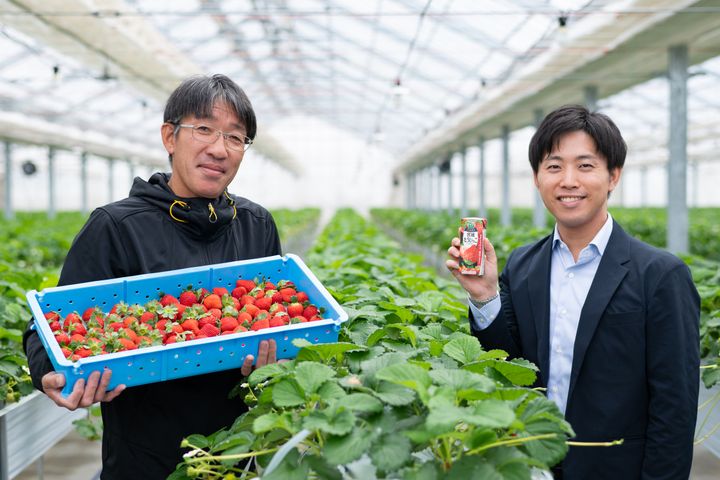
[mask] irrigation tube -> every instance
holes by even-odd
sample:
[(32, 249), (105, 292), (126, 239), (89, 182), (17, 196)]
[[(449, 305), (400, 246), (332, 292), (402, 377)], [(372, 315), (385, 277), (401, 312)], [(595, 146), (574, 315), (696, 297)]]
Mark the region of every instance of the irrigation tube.
[(263, 474), (263, 476), (272, 472), (282, 461), (287, 454), (298, 444), (304, 440), (307, 436), (311, 434), (311, 430), (303, 429), (296, 434), (277, 451), (268, 465)]

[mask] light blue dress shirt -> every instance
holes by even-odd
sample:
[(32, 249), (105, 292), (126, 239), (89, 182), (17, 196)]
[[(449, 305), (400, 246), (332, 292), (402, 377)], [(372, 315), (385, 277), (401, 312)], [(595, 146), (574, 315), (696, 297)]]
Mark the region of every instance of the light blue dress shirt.
[[(547, 396), (556, 403), (561, 411), (565, 413), (574, 352), (574, 344), (583, 305), (612, 232), (612, 218), (608, 212), (606, 222), (590, 243), (582, 249), (576, 262), (566, 244), (561, 240), (556, 225), (554, 230), (551, 266), (549, 335), (550, 339), (550, 353), (547, 392)], [(471, 301), (470, 306), (477, 329), (482, 330), (488, 327), (499, 314), (502, 300), (498, 298), (478, 309)]]

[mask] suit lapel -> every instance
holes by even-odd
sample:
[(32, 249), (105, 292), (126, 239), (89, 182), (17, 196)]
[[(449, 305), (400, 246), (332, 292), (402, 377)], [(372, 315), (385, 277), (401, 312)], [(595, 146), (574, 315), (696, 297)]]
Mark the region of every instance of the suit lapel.
[(535, 256), (528, 272), (528, 293), (537, 336), (539, 367), (542, 385), (547, 386), (547, 372), (549, 372), (549, 306), (550, 272), (552, 245), (552, 234), (541, 248), (539, 254)]
[(629, 237), (615, 221), (612, 232), (582, 309), (574, 346), (573, 362), (568, 395), (569, 402), (586, 354), (588, 347), (600, 320), (611, 298), (629, 270), (623, 265), (630, 260), (629, 247)]

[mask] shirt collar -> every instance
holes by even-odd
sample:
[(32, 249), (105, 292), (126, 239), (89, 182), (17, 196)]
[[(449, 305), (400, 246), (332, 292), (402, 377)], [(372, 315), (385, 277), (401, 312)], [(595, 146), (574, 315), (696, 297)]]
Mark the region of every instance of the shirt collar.
[[(602, 257), (609, 241), (612, 232), (613, 224), (613, 220), (610, 213), (608, 212), (606, 221), (594, 238), (590, 241), (589, 245), (593, 245)], [(557, 247), (560, 243), (564, 244), (559, 235), (557, 223), (554, 228), (553, 237), (553, 249)]]

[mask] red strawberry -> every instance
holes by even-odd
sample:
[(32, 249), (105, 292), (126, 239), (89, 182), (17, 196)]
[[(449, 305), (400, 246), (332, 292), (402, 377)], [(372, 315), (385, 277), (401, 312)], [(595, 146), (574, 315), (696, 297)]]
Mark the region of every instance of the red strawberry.
[(70, 337), (65, 333), (61, 331), (58, 331), (58, 333), (56, 333), (55, 337), (59, 345), (68, 345), (70, 342)]
[(248, 293), (256, 287), (256, 283), (254, 281), (250, 280), (239, 279), (236, 283), (236, 286), (245, 288)]
[(238, 322), (241, 324), (247, 323), (249, 325), (252, 321), (253, 318), (251, 314), (246, 311), (243, 311), (238, 314)]
[(126, 327), (130, 327), (134, 324), (137, 324), (138, 322), (137, 318), (133, 316), (128, 316), (123, 319), (123, 323)]
[(217, 320), (214, 316), (210, 315), (209, 315), (199, 319), (198, 323), (200, 328), (207, 324), (216, 325), (217, 321)]
[(218, 319), (222, 318), (223, 315), (221, 309), (217, 308), (211, 308), (213, 309), (209, 309), (208, 313), (211, 313), (209, 314), (217, 319)]
[(118, 341), (120, 342), (122, 346), (121, 351), (124, 350), (132, 350), (137, 349), (137, 345), (132, 341), (130, 339), (124, 338), (119, 338)]
[(60, 320), (60, 316), (57, 312), (53, 311), (44, 314), (45, 319), (49, 322), (58, 321)]
[(69, 358), (73, 353), (71, 352), (73, 351), (66, 347), (62, 347), (61, 350), (65, 358)]
[(306, 307), (305, 307), (302, 313), (304, 317), (309, 319), (314, 316), (318, 314), (318, 308), (314, 305), (310, 305)]
[(214, 294), (220, 297), (222, 297), (225, 295), (229, 295), (227, 288), (223, 287), (216, 287), (212, 289), (213, 294)]
[(269, 309), (272, 304), (272, 298), (267, 296), (255, 300), (255, 306), (262, 310), (269, 310)]
[(290, 319), (290, 324), (304, 323), (308, 321), (309, 320), (302, 316), (295, 316)]
[(56, 320), (55, 321), (51, 321), (49, 324), (50, 329), (54, 332), (56, 331), (60, 331), (62, 328), (62, 326), (60, 322)]
[(280, 303), (273, 303), (268, 311), (272, 314), (274, 314), (280, 312), (286, 312), (286, 310), (285, 306)]
[(285, 287), (287, 288), (282, 288), (278, 291), (284, 296), (286, 295), (291, 296), (296, 295), (297, 293), (295, 289), (290, 287)]
[(223, 307), (220, 295), (214, 294), (210, 294), (203, 299), (203, 304), (209, 309), (220, 309)]
[(258, 307), (253, 304), (248, 304), (243, 307), (243, 311), (245, 311), (250, 314), (253, 318), (257, 315), (260, 310)]
[(143, 323), (148, 323), (153, 324), (157, 319), (156, 314), (150, 311), (146, 311), (141, 315), (140, 322)]
[(253, 304), (255, 303), (255, 298), (249, 295), (243, 295), (240, 299), (240, 304), (244, 306), (244, 305)]
[(191, 306), (198, 302), (197, 294), (191, 290), (186, 290), (180, 294), (179, 303), (186, 306)]
[(220, 332), (220, 331), (215, 325), (209, 324), (204, 324), (200, 330), (201, 334), (203, 334), (209, 337), (217, 336)]
[(181, 327), (186, 331), (194, 331), (199, 329), (199, 325), (198, 320), (194, 319), (187, 319), (181, 323)]
[(299, 293), (298, 291), (296, 296), (298, 304), (299, 303), (304, 303), (308, 301), (309, 300), (308, 296), (305, 292), (301, 291)]
[(247, 328), (242, 325), (237, 325), (239, 326), (232, 332), (235, 333), (246, 332), (248, 331)]
[(303, 315), (304, 308), (302, 304), (295, 302), (296, 303), (291, 303), (287, 308), (287, 313), (292, 317)]
[(242, 296), (247, 294), (247, 290), (243, 287), (236, 287), (236, 288), (232, 290), (231, 295), (235, 298), (240, 299)]
[(73, 312), (67, 315), (63, 323), (63, 327), (70, 327), (71, 325), (78, 324), (82, 324), (82, 321), (78, 314)]
[(169, 294), (164, 294), (166, 295), (163, 295), (160, 301), (161, 305), (165, 307), (169, 305), (176, 305), (180, 303), (178, 299), (175, 297)]
[(269, 281), (265, 281), (264, 284), (264, 289), (267, 290), (276, 290), (277, 288), (275, 284)]
[(270, 320), (269, 325), (271, 327), (280, 327), (285, 326), (285, 322), (283, 321), (282, 317), (275, 316)]
[(220, 330), (224, 332), (227, 331), (233, 331), (238, 325), (239, 324), (237, 319), (232, 317), (223, 317), (220, 321)]
[(96, 307), (89, 307), (84, 311), (82, 315), (82, 319), (86, 322), (88, 321), (95, 310)]
[(251, 327), (252, 330), (255, 331), (267, 328), (271, 327), (270, 326), (268, 318), (267, 319), (266, 317), (261, 319), (254, 322)]

